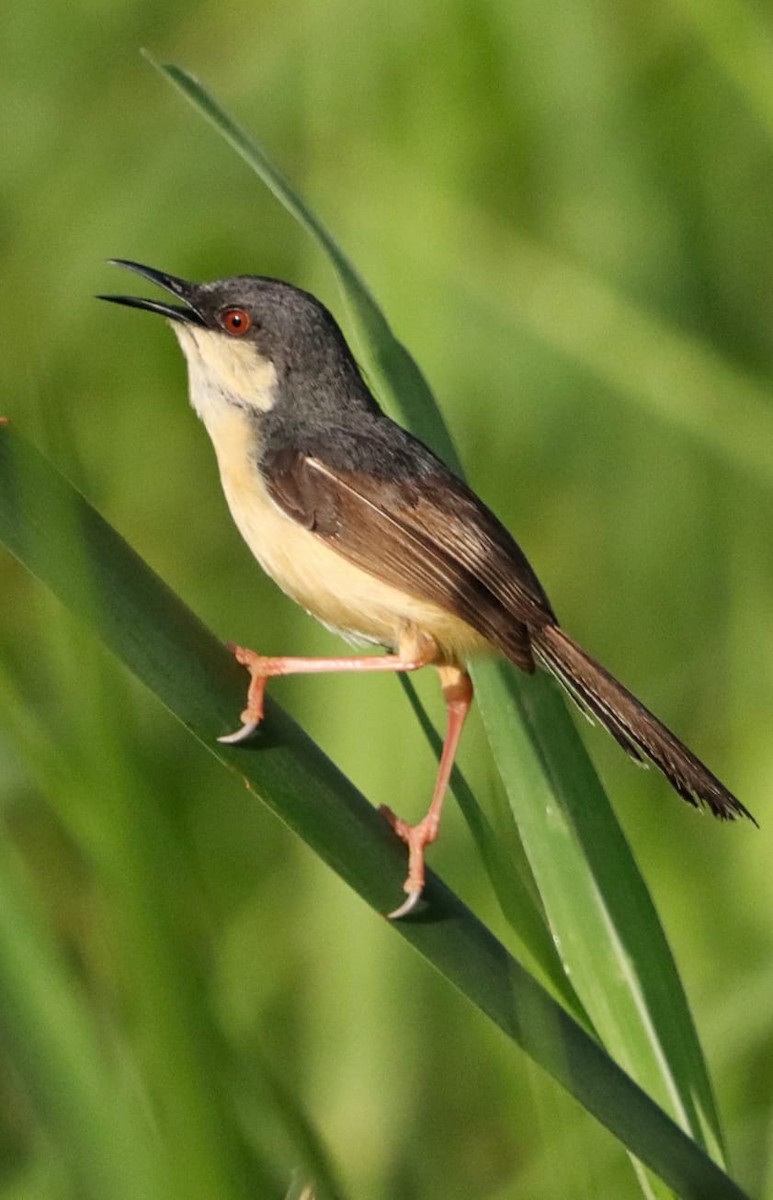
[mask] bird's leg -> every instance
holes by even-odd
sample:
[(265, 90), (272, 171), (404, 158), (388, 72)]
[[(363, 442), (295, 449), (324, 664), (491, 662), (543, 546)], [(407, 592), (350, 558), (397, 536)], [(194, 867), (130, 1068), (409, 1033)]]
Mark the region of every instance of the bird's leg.
[(409, 851), (409, 872), (403, 887), (408, 897), (403, 904), (388, 915), (390, 919), (399, 919), (413, 910), (422, 894), (425, 878), (424, 849), (438, 838), (442, 808), (464, 723), (472, 704), (473, 690), (470, 677), (461, 667), (444, 665), (438, 668), (447, 712), (446, 733), (431, 803), (426, 815), (418, 824), (412, 825), (396, 816), (387, 806), (380, 809), (399, 837), (407, 844)]
[(329, 658), (265, 657), (245, 648), (232, 645), (231, 648), (238, 662), (247, 668), (251, 676), (247, 699), (247, 706), (241, 715), (242, 727), (235, 733), (218, 738), (221, 743), (236, 744), (249, 738), (263, 719), (265, 690), (269, 678), (294, 674), (309, 674), (330, 672), (413, 671), (437, 661), (438, 649), (433, 639), (425, 635), (412, 635), (401, 639), (397, 654), (374, 656), (352, 656)]

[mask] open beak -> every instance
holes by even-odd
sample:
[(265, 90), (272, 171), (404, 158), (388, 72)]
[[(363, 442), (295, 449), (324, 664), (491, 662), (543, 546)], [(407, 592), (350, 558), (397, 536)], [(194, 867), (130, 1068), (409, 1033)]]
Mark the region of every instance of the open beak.
[(195, 285), (155, 269), (132, 261), (119, 259), (109, 259), (109, 264), (127, 268), (144, 277), (183, 301), (182, 305), (140, 297), (121, 295), (101, 295), (97, 298), (124, 305), (157, 313), (176, 321), (206, 327), (206, 322), (194, 303), (192, 297), (196, 290)]

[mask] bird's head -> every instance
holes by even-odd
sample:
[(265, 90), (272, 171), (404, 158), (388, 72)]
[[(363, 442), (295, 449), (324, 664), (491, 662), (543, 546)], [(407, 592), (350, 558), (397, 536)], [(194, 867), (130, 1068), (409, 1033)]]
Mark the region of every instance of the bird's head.
[(255, 413), (266, 412), (277, 405), (292, 406), (298, 416), (308, 413), (326, 414), (337, 405), (371, 408), (374, 404), (338, 326), (328, 309), (313, 296), (287, 283), (266, 277), (238, 276), (205, 283), (192, 283), (135, 262), (115, 259), (110, 262), (136, 272), (170, 293), (176, 302), (123, 295), (106, 295), (99, 298), (160, 314), (169, 320), (188, 362), (192, 404), (206, 422), (224, 405)]

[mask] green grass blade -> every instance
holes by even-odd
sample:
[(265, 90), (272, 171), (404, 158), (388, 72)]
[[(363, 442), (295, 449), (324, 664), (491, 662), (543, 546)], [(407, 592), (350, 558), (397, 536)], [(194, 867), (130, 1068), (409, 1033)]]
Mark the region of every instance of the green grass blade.
[(314, 1185), (306, 1180), (302, 1174), (297, 1172), (286, 1195), (284, 1200), (316, 1200)]
[[(328, 1151), (321, 1136), (308, 1117), (293, 1090), (282, 1075), (256, 1047), (252, 1047), (245, 1057), (244, 1069), (240, 1070), (245, 1098), (255, 1091), (254, 1079), (258, 1079), (261, 1093), (265, 1093), (267, 1105), (280, 1115), (282, 1125), (290, 1137), (302, 1168), (301, 1177), (311, 1179), (318, 1200), (346, 1200), (346, 1192), (337, 1174)], [(254, 1142), (259, 1152), (264, 1153), (262, 1128), (265, 1124), (264, 1106), (245, 1100), (241, 1104), (241, 1121), (247, 1140)]]
[[(0, 424), (0, 541), (96, 634), (197, 738), (293, 829), (371, 905), (382, 912), (394, 900), (404, 873), (404, 854), (383, 820), (275, 703), (268, 704), (265, 726), (250, 750), (220, 746), (214, 738), (230, 726), (243, 698), (245, 679), (230, 654), (54, 468), (17, 433)], [(428, 917), (398, 924), (395, 930), (618, 1137), (628, 1149), (687, 1200), (740, 1200), (744, 1193), (607, 1055), (431, 873), (427, 886)], [(61, 544), (59, 515), (79, 544), (69, 559)]]
[[(551, 939), (545, 917), (538, 898), (533, 895), (534, 883), (514, 869), (513, 856), (505, 852), (491, 824), (482, 810), (461, 770), (455, 765), (452, 772), (450, 786), (484, 862), (501, 909), (518, 938), (520, 951), (530, 969), (536, 969), (543, 981), (547, 981), (575, 1018), (583, 1024), (589, 1025), (587, 1015), (563, 969), (560, 958)], [(418, 721), (437, 759), (441, 755), (442, 741), (422, 704), (412, 680), (402, 674), (400, 681)]]
[[(679, 976), (651, 899), (564, 704), (542, 684), (518, 680), (511, 671), (485, 666), (474, 669), (476, 689), (497, 763), (518, 820), (528, 824), (527, 854), (555, 937), (578, 995), (604, 1044), (668, 1110), (721, 1160), (723, 1151), (717, 1113), (700, 1046)], [(451, 441), (420, 371), (391, 333), (388, 323), (349, 260), (263, 152), (195, 80), (179, 68), (166, 66), (158, 68), (233, 146), (285, 206), (320, 243), (331, 257), (350, 309), (353, 324), (380, 395), (411, 429), (456, 464)], [(531, 710), (536, 717), (520, 727), (514, 715)], [(588, 901), (587, 906), (577, 903), (577, 888)], [(578, 819), (587, 807), (593, 809), (592, 818)], [(554, 869), (557, 860), (565, 864), (563, 873)]]
[(275, 196), (308, 233), (319, 242), (331, 259), (339, 277), (356, 339), (368, 362), (370, 379), (379, 394), (400, 412), (407, 404), (411, 409), (413, 429), (450, 462), (459, 465), (455, 450), (445, 427), (438, 422), (428, 386), (418, 366), (405, 348), (394, 336), (381, 310), (353, 265), (326, 229), (260, 147), (214, 100), (201, 85), (183, 70), (173, 65), (159, 65), (146, 53), (150, 62), (194, 105), (259, 176)]
[(6, 841), (0, 839), (0, 1026), (4, 1031), (4, 1054), (25, 1084), (32, 1105), (52, 1135), (57, 1149), (83, 1200), (152, 1200), (165, 1194), (150, 1166), (154, 1159), (146, 1153), (153, 1133), (138, 1108), (123, 1095), (117, 1072), (112, 1069), (94, 1032), (95, 1018), (86, 999), (70, 977), (35, 905), (20, 865)]
[[(556, 354), (595, 374), (616, 395), (640, 408), (647, 415), (683, 431), (693, 444), (705, 448), (717, 463), (726, 464), (768, 490), (773, 482), (773, 468), (769, 448), (773, 434), (768, 384), (699, 336), (673, 326), (594, 272), (550, 248), (473, 210), (462, 210), (437, 191), (430, 194), (419, 184), (415, 188), (416, 206), (432, 207), (445, 221), (464, 232), (464, 241), (476, 246), (476, 257), (444, 282), (500, 328), (509, 329), (513, 323), (529, 330)], [(497, 279), (496, 295), (492, 299), (491, 278)]]
[[(626, 870), (627, 845), (592, 765), (573, 729), (556, 754), (556, 741), (562, 731), (563, 700), (552, 681), (542, 676), (526, 687), (495, 662), (476, 666), (475, 679), (485, 681), (480, 707), (530, 861), (538, 861), (541, 892), (554, 930), (560, 930), (562, 960), (572, 963), (572, 981), (579, 995), (585, 999), (595, 1024), (611, 1041), (616, 1059), (634, 1076), (657, 1080), (670, 1091), (665, 1100), (659, 1087), (656, 1097), (689, 1128), (699, 1128), (710, 1142), (717, 1125), (714, 1109), (704, 1107), (705, 1097), (696, 1099), (677, 1082), (699, 1077), (704, 1069), (696, 1038), (682, 1038), (678, 1021), (661, 1021), (657, 1031), (649, 1030), (642, 1014), (664, 1012), (673, 998), (676, 968), (664, 937), (662, 945), (649, 939), (650, 919), (657, 920), (641, 875)], [(610, 898), (628, 889), (628, 944), (636, 944), (636, 962), (628, 962), (620, 947), (621, 972), (616, 976), (609, 972), (608, 948), (596, 935), (610, 917)], [(576, 847), (603, 844), (605, 852), (581, 861)], [(549, 854), (543, 836), (544, 816), (550, 824)]]
[(771, 81), (771, 63), (773, 59), (773, 32), (770, 25), (769, 10), (758, 8), (744, 0), (723, 0), (723, 4), (704, 4), (697, 0), (674, 0), (676, 8), (681, 11), (703, 41), (708, 51), (748, 103), (750, 110), (755, 112), (769, 136), (773, 136), (773, 85)]

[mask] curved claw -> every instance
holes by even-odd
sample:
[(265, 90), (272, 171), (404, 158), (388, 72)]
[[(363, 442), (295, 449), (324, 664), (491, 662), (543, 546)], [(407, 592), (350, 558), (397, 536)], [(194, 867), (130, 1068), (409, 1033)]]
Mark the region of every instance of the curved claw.
[(388, 920), (398, 920), (404, 917), (413, 911), (421, 898), (422, 892), (420, 889), (415, 891), (409, 891), (406, 899), (403, 904), (393, 911), (385, 915)]
[(231, 734), (216, 738), (219, 743), (231, 745), (242, 743), (251, 737), (258, 727), (260, 721), (252, 720), (244, 723), (240, 729)]

